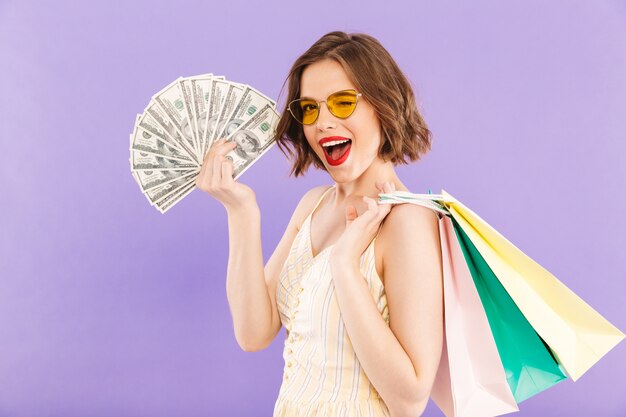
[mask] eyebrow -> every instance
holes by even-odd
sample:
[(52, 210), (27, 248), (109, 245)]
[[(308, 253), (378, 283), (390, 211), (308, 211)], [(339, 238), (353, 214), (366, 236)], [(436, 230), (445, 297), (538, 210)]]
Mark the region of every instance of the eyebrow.
[(310, 98), (315, 100), (316, 101), (322, 101), (326, 99), (331, 95), (338, 92), (342, 91), (351, 90), (357, 91), (355, 87), (345, 87), (347, 88), (342, 88), (334, 91), (325, 96), (323, 99), (319, 100), (313, 96), (308, 94), (306, 95), (301, 94), (300, 93), (299, 98)]

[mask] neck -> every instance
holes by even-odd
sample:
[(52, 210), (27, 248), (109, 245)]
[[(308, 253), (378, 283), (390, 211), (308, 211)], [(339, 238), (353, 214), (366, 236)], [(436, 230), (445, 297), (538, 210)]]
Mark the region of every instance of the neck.
[(393, 164), (389, 161), (385, 162), (378, 158), (357, 178), (351, 181), (345, 182), (336, 182), (336, 193), (335, 206), (343, 205), (343, 203), (358, 200), (365, 196), (376, 199), (380, 192), (376, 187), (376, 182), (382, 183), (387, 182), (395, 184), (397, 190), (406, 190), (406, 188), (400, 181), (394, 169)]

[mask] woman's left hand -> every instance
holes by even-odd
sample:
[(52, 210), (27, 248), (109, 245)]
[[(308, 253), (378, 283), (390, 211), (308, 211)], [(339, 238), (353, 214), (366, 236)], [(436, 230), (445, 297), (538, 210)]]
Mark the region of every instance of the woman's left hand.
[[(335, 244), (330, 255), (330, 263), (341, 267), (349, 266), (358, 268), (361, 255), (365, 250), (375, 236), (380, 224), (391, 210), (392, 204), (378, 204), (377, 201), (368, 197), (362, 197), (368, 206), (367, 210), (360, 215), (358, 215), (355, 207), (350, 205), (346, 207), (345, 220), (346, 218), (346, 227), (342, 235)], [(387, 193), (395, 191), (395, 184), (386, 182), (384, 183), (376, 183), (376, 188), (382, 193)]]

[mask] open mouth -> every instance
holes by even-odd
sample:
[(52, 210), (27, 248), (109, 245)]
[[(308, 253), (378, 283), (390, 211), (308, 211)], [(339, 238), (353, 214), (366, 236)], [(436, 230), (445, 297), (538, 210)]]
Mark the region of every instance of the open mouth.
[(351, 146), (352, 141), (350, 139), (337, 137), (335, 138), (326, 138), (330, 140), (322, 140), (322, 146), (326, 159), (329, 164), (334, 166), (342, 164), (347, 158), (349, 154)]

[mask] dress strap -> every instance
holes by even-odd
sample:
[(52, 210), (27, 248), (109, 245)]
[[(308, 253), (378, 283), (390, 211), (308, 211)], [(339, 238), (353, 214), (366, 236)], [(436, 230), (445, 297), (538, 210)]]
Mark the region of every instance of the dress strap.
[(376, 234), (373, 239), (374, 241), (377, 238), (379, 233), (382, 228), (383, 222), (384, 224), (384, 218), (383, 221), (380, 223), (377, 231)]
[(331, 186), (324, 191), (313, 208), (309, 214), (309, 216), (313, 216), (312, 215), (318, 207), (326, 195), (330, 190), (335, 188), (334, 184), (333, 186)]

